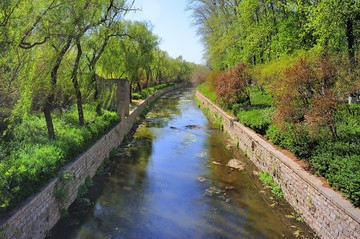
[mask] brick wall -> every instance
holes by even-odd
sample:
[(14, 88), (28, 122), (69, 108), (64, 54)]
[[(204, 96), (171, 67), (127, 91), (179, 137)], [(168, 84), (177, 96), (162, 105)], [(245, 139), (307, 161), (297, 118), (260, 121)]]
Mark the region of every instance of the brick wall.
[(236, 119), (225, 112), (215, 105), (197, 90), (196, 95), (202, 106), (209, 108), (210, 112), (215, 113), (222, 118), (224, 128), (235, 142), (239, 142), (240, 149), (247, 152), (247, 156), (261, 171), (269, 171), (274, 177), (283, 190), (285, 199), (290, 203), (294, 209), (300, 213), (307, 224), (322, 238), (347, 238), (360, 238), (360, 210), (354, 207), (338, 193), (331, 189), (324, 187), (322, 182), (316, 177), (307, 172), (292, 160), (277, 150), (270, 144), (254, 132), (236, 121)]
[[(70, 176), (68, 180), (62, 180), (58, 178), (52, 179), (41, 191), (24, 202), (5, 221), (0, 227), (0, 238), (33, 239), (44, 238), (46, 234), (56, 223), (60, 218), (62, 209), (67, 209), (76, 198), (78, 189), (85, 181), (88, 176), (93, 177), (98, 167), (102, 164), (104, 159), (109, 156), (110, 151), (120, 145), (125, 135), (128, 134), (136, 121), (145, 108), (163, 94), (183, 86), (181, 85), (176, 85), (162, 89), (151, 95), (145, 100), (135, 109), (131, 111), (129, 116), (118, 124), (85, 152), (77, 157), (75, 161), (67, 165), (63, 168), (62, 172)], [(55, 198), (54, 194), (59, 191), (66, 192), (67, 195)]]

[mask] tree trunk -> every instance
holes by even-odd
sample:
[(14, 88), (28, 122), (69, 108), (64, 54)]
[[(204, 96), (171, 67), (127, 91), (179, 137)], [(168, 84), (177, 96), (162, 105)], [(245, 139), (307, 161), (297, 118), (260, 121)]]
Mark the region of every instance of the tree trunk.
[(142, 90), (141, 85), (139, 80), (137, 83), (138, 89), (140, 93), (140, 96), (142, 94)]
[(55, 139), (55, 133), (52, 118), (51, 113), (52, 107), (50, 103), (48, 101), (43, 108), (43, 111), (46, 122), (48, 132), (48, 136), (51, 140)]
[(102, 115), (101, 108), (101, 102), (99, 101), (99, 97), (100, 93), (97, 80), (96, 77), (95, 70), (95, 66), (90, 65), (90, 70), (92, 75), (91, 77), (93, 86), (95, 91), (94, 94), (94, 101), (97, 103), (96, 110), (97, 115), (100, 116)]
[(350, 66), (353, 69), (355, 66), (355, 61), (356, 63), (355, 56), (354, 46), (355, 42), (355, 38), (353, 30), (353, 22), (349, 16), (346, 22), (346, 34), (348, 53), (348, 58)]
[(57, 80), (58, 71), (64, 56), (69, 48), (71, 44), (72, 40), (72, 36), (69, 36), (65, 45), (58, 54), (58, 55), (56, 59), (55, 64), (51, 72), (51, 87), (49, 95), (47, 97), (43, 110), (47, 126), (49, 139), (55, 139), (55, 133), (51, 115), (52, 108), (54, 103), (55, 95)]
[(133, 87), (131, 82), (130, 81), (129, 88), (129, 102), (131, 105), (132, 101), (132, 97)]
[(82, 96), (77, 78), (77, 76), (79, 65), (80, 59), (82, 54), (82, 50), (81, 45), (79, 41), (77, 41), (77, 55), (71, 77), (75, 91), (77, 100), (77, 107), (78, 111), (79, 123), (80, 125), (84, 125), (84, 117), (82, 105)]

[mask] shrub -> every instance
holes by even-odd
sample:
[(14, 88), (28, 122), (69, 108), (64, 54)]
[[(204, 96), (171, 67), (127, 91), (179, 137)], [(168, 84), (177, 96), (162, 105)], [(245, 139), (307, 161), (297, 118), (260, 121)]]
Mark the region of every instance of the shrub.
[[(324, 56), (312, 61), (304, 57), (300, 57), (297, 62), (285, 70), (281, 79), (274, 85), (273, 90), (274, 99), (277, 106), (274, 117), (275, 121), (282, 126), (286, 123), (301, 123), (305, 122), (310, 126), (308, 130), (312, 130), (315, 134), (319, 127), (328, 127), (335, 137), (335, 131), (333, 117), (337, 109), (337, 100), (333, 88), (338, 77), (338, 74), (335, 65), (331, 63), (328, 57)], [(283, 130), (287, 130), (285, 127)]]
[(279, 197), (283, 197), (283, 193), (281, 187), (277, 184), (279, 183), (275, 182), (273, 178), (268, 171), (264, 171), (266, 172), (260, 172), (260, 176), (259, 179), (266, 185), (271, 188), (272, 192), (277, 196)]
[(341, 143), (329, 143), (318, 148), (317, 153), (311, 159), (312, 165), (318, 169), (318, 173), (323, 176), (326, 177), (328, 182), (334, 187), (341, 190), (347, 198), (353, 201), (354, 205), (360, 206), (360, 154), (348, 154), (355, 149), (359, 152), (358, 145), (345, 145)]
[(132, 94), (133, 99), (138, 100), (142, 99), (142, 95), (141, 97), (140, 93), (137, 92)]
[(230, 108), (232, 104), (237, 103), (241, 103), (246, 102), (250, 104), (249, 77), (246, 67), (246, 64), (240, 62), (234, 69), (230, 69), (227, 71), (222, 73), (219, 78), (217, 82), (215, 91), (218, 99), (222, 99), (221, 100), (225, 107)]
[(316, 147), (318, 143), (317, 139), (310, 137), (309, 133), (305, 125), (293, 124), (287, 124), (285, 127), (288, 129), (285, 131), (281, 131), (279, 125), (271, 125), (268, 130), (265, 137), (273, 143), (278, 145), (285, 149), (288, 149), (295, 154), (301, 158), (307, 160), (311, 157), (314, 147)]
[(269, 107), (270, 108), (260, 109), (253, 109), (246, 111), (240, 111), (237, 115), (238, 120), (246, 126), (249, 127), (254, 130), (258, 133), (263, 135), (267, 132), (266, 131), (270, 125), (272, 120), (271, 117), (272, 111), (273, 113), (273, 108)]

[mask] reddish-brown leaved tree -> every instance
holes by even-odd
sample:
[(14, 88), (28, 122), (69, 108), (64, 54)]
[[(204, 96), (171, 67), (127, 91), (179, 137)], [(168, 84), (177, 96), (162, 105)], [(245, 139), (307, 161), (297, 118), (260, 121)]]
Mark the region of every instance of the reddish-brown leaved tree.
[(273, 92), (275, 102), (277, 106), (274, 116), (275, 121), (283, 130), (286, 129), (286, 123), (298, 124), (299, 123), (309, 126), (310, 132), (315, 133), (319, 130), (319, 127), (328, 127), (335, 138), (336, 136), (336, 128), (333, 116), (337, 109), (337, 104), (336, 95), (333, 89), (338, 77), (335, 65), (331, 63), (330, 59), (325, 55), (312, 62), (305, 58), (301, 58), (292, 66), (285, 70), (282, 78), (274, 85)]
[(217, 97), (221, 99), (225, 106), (230, 106), (231, 104), (240, 103), (246, 102), (250, 104), (249, 76), (247, 69), (247, 65), (241, 62), (236, 65), (234, 69), (230, 69), (220, 75), (216, 84), (216, 93)]

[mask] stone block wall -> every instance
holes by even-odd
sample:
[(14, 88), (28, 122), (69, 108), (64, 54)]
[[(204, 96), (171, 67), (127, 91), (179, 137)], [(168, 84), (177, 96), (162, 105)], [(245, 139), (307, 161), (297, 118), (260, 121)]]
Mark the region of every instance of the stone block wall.
[(228, 132), (233, 140), (238, 143), (241, 150), (246, 151), (248, 158), (262, 171), (269, 171), (273, 176), (275, 180), (281, 187), (284, 193), (284, 197), (296, 211), (300, 213), (305, 222), (315, 231), (320, 238), (330, 238), (328, 239), (341, 238), (347, 239), (354, 238), (360, 238), (360, 210), (356, 208), (348, 201), (335, 191), (324, 186), (323, 182), (318, 178), (308, 173), (295, 162), (276, 149), (259, 135), (244, 126), (233, 117), (225, 112), (214, 104), (201, 93), (197, 90), (196, 95), (203, 107), (207, 107), (211, 113), (216, 115), (222, 118), (224, 130)]
[(129, 133), (135, 123), (140, 115), (146, 108), (150, 104), (162, 95), (177, 88), (184, 86), (179, 84), (177, 85), (168, 87), (160, 90), (151, 95), (136, 108), (130, 112), (129, 116), (123, 120), (93, 145), (85, 152), (77, 157), (75, 161), (65, 166), (62, 171), (63, 175), (68, 175), (67, 179), (56, 178), (51, 180), (40, 192), (30, 198), (25, 202), (6, 219), (1, 219), (3, 222), (0, 227), (0, 238), (33, 239), (45, 238), (48, 231), (54, 226), (61, 216), (61, 210), (66, 209), (70, 206), (72, 202), (76, 199), (79, 187), (83, 184), (88, 176), (92, 177), (95, 175), (98, 168), (103, 162), (105, 158), (109, 156), (111, 150), (119, 146), (125, 135)]

